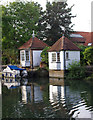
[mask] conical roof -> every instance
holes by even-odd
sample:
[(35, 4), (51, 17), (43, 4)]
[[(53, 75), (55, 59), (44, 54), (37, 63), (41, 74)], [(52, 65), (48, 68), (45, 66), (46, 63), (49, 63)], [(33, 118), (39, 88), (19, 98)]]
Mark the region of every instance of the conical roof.
[(76, 51), (80, 51), (80, 49), (71, 41), (67, 38), (63, 36), (64, 37), (61, 37), (56, 43), (55, 42), (53, 46), (52, 44), (52, 46), (48, 51), (48, 52), (57, 51), (55, 52), (63, 50)]
[(45, 48), (47, 46), (49, 46), (47, 44), (40, 40), (36, 37), (33, 38), (33, 37), (21, 46), (17, 49), (25, 49), (29, 48), (34, 49), (41, 49), (41, 50)]

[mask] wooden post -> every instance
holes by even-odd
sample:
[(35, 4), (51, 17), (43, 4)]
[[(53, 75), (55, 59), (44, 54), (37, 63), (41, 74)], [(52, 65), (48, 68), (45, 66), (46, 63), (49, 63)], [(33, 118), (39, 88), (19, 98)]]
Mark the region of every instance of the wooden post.
[(32, 102), (34, 102), (34, 86), (35, 85), (31, 84), (31, 92)]
[(30, 48), (30, 67), (33, 68), (33, 52)]

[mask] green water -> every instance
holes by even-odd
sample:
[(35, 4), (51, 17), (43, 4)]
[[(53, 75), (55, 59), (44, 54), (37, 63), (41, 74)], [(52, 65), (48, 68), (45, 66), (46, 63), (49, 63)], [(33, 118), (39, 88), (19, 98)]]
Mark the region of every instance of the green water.
[(72, 81), (70, 80), (54, 79), (42, 78), (39, 78), (35, 79), (28, 79), (16, 80), (8, 79), (2, 80), (2, 118), (70, 118), (89, 118), (93, 119), (93, 85), (91, 84), (89, 84), (81, 80), (76, 80)]

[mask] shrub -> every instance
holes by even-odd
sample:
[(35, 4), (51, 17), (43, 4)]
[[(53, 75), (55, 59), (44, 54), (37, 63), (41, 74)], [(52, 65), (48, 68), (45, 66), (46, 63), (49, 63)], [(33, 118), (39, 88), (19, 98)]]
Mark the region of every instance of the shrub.
[(87, 63), (85, 59), (84, 58), (84, 54), (83, 53), (87, 47), (87, 46), (82, 45), (78, 45), (79, 48), (81, 49), (80, 54), (80, 64), (82, 65), (86, 65)]
[(66, 75), (66, 78), (69, 79), (80, 79), (85, 77), (85, 68), (81, 66), (79, 62), (73, 62), (73, 63), (69, 65), (68, 72)]
[(49, 47), (45, 47), (42, 52), (41, 55), (42, 58), (41, 61), (47, 63), (48, 65), (48, 52), (47, 51), (51, 48)]
[(93, 46), (86, 48), (84, 52), (83, 51), (84, 58), (87, 62), (88, 65), (93, 65)]

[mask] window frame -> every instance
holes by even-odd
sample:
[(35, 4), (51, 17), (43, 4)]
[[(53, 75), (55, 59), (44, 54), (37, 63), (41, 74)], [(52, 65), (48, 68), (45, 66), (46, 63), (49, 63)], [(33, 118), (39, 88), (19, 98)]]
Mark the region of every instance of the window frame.
[[(25, 51), (26, 61), (29, 61), (29, 50), (27, 50)], [(27, 53), (28, 53), (28, 54), (27, 55)]]
[(69, 52), (66, 52), (66, 60), (69, 60)]
[[(52, 53), (52, 63), (60, 63), (60, 52), (54, 52), (56, 53)], [(53, 54), (55, 54), (55, 58), (53, 58)], [(53, 61), (53, 59), (54, 59), (54, 60)]]
[[(56, 53), (52, 53), (52, 62), (56, 62), (56, 57)], [(55, 58), (53, 58), (54, 56)], [(53, 54), (54, 54), (54, 55), (53, 56)], [(54, 59), (54, 60), (53, 61), (53, 59)]]
[[(57, 52), (56, 55), (56, 61), (59, 62), (60, 62), (60, 52)], [(58, 55), (59, 53), (59, 57)]]
[(21, 61), (25, 61), (25, 51), (21, 51)]

